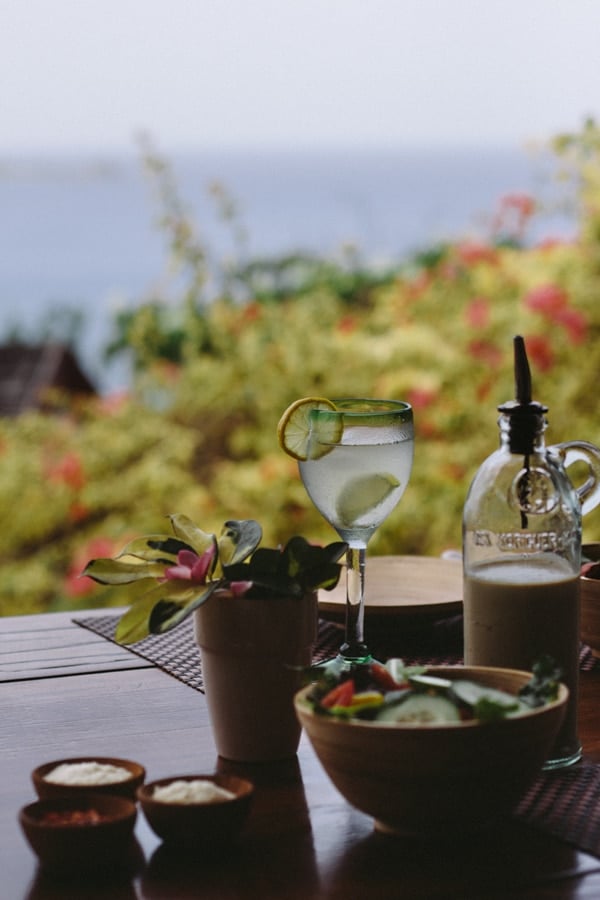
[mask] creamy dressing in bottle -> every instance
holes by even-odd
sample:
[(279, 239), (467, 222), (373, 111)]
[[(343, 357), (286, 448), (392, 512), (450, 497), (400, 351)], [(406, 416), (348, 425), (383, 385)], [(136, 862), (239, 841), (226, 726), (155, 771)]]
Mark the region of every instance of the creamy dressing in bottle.
[[(464, 589), (465, 617), (465, 663), (469, 665), (488, 665), (530, 670), (535, 662), (545, 655), (551, 655), (563, 671), (562, 679), (573, 697), (577, 697), (579, 673), (579, 580), (562, 561), (542, 558), (537, 560), (493, 563), (481, 567), (465, 578)], [(562, 738), (556, 743), (560, 759), (578, 749), (576, 703), (570, 703), (562, 729)]]
[[(516, 399), (499, 407), (500, 447), (482, 464), (469, 489), (463, 514), (464, 622), (465, 663), (530, 670), (543, 656), (551, 656), (562, 671), (562, 679), (570, 689), (569, 710), (545, 768), (560, 768), (576, 762), (582, 755), (577, 733), (577, 701), (580, 639), (579, 588), (582, 513), (594, 508), (600, 500), (600, 449), (581, 441), (545, 448), (544, 437), (547, 408), (531, 399), (531, 380), (523, 338), (514, 338)], [(564, 468), (577, 460), (588, 464), (590, 476), (582, 487), (575, 490)]]

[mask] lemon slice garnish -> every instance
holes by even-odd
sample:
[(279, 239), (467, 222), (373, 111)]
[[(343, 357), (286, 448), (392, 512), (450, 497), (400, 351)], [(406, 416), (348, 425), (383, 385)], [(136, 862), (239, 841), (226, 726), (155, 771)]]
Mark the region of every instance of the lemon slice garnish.
[(309, 458), (314, 459), (321, 457), (333, 449), (333, 445), (339, 442), (343, 429), (343, 424), (340, 416), (327, 417), (327, 421), (319, 425), (318, 442), (312, 442), (313, 446), (309, 449), (311, 433), (311, 425), (310, 414), (312, 409), (321, 409), (335, 411), (336, 407), (332, 402), (324, 398), (314, 398), (310, 397), (297, 400), (287, 408), (280, 418), (277, 429), (278, 440), (281, 447), (287, 454), (298, 460), (304, 461)]
[(395, 490), (400, 486), (400, 482), (392, 474), (372, 474), (354, 478), (345, 485), (338, 498), (336, 508), (339, 519), (344, 525), (352, 526), (366, 514), (377, 507), (381, 503)]

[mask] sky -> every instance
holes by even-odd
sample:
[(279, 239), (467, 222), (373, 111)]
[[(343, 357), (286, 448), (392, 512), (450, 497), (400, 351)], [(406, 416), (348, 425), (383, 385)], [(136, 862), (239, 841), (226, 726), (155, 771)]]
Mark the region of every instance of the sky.
[(481, 144), (517, 145), (545, 140), (561, 130), (576, 130), (587, 116), (600, 117), (600, 0), (0, 0), (0, 154), (47, 151), (120, 151), (131, 149), (140, 133), (147, 132), (166, 149), (354, 146), (362, 147)]

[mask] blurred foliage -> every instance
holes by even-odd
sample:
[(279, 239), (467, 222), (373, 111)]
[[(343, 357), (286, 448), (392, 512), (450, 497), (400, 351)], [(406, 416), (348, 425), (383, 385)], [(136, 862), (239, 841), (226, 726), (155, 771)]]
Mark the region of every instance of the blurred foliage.
[[(0, 615), (111, 604), (116, 598), (79, 574), (90, 557), (112, 555), (133, 536), (163, 530), (168, 513), (184, 513), (209, 532), (227, 518), (258, 518), (270, 546), (297, 534), (327, 543), (336, 537), (307, 499), (294, 462), (277, 447), (276, 428), (280, 413), (300, 396), (384, 396), (407, 399), (414, 405), (417, 443), (412, 480), (400, 504), (371, 540), (370, 554), (436, 554), (461, 544), (461, 513), (467, 487), (478, 466), (497, 446), (496, 406), (513, 397), (512, 337), (517, 333), (525, 335), (533, 376), (534, 396), (550, 406), (548, 443), (577, 438), (600, 443), (595, 382), (600, 365), (600, 130), (588, 121), (579, 133), (556, 137), (557, 167), (579, 212), (579, 237), (573, 242), (549, 241), (530, 247), (526, 231), (536, 212), (535, 198), (516, 194), (502, 199), (488, 235), (478, 241), (462, 240), (429, 249), (388, 272), (371, 271), (350, 252), (340, 261), (293, 258), (244, 262), (220, 269), (213, 263), (179, 197), (169, 168), (147, 143), (143, 154), (158, 192), (172, 265), (172, 287), (144, 299), (117, 319), (110, 353), (128, 353), (134, 363), (135, 383), (128, 395), (73, 403), (67, 414), (61, 401), (55, 415), (30, 413), (0, 421), (0, 524), (2, 529)], [(600, 540), (600, 510), (585, 517), (585, 540)], [(233, 208), (221, 189), (218, 198), (223, 216), (234, 218)]]

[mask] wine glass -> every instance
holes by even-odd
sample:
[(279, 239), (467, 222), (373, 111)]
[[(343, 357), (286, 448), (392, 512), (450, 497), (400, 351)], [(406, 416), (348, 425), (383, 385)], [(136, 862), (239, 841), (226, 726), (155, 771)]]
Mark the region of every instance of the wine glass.
[(403, 401), (349, 398), (334, 401), (335, 409), (314, 408), (310, 410), (310, 431), (307, 459), (299, 461), (300, 474), (305, 488), (315, 506), (348, 545), (346, 557), (346, 604), (345, 637), (337, 658), (339, 665), (366, 664), (373, 659), (364, 639), (364, 610), (366, 550), (369, 539), (400, 501), (408, 482), (412, 467), (414, 448), (413, 412), (411, 406)]

